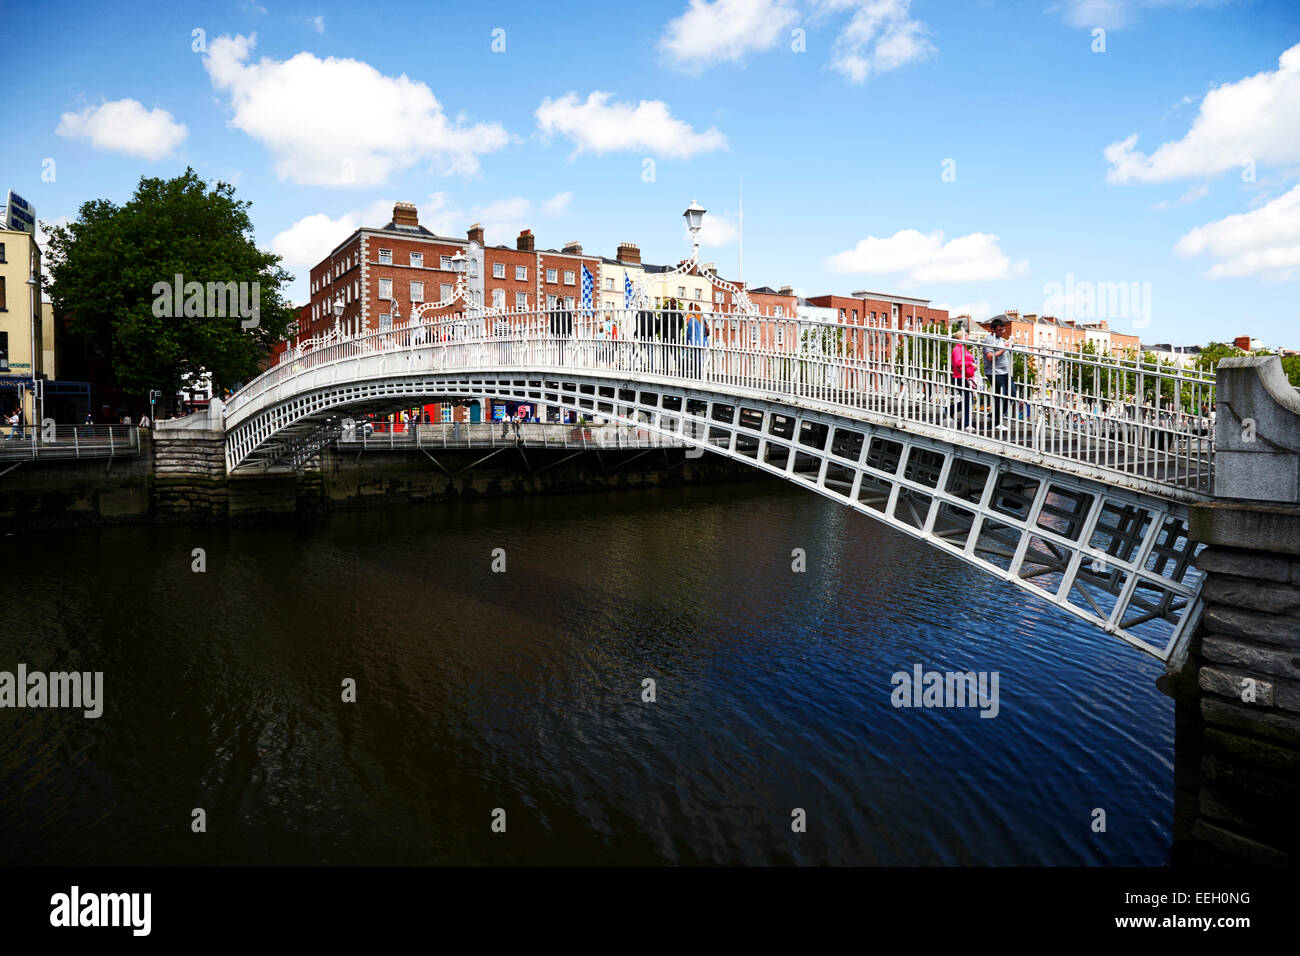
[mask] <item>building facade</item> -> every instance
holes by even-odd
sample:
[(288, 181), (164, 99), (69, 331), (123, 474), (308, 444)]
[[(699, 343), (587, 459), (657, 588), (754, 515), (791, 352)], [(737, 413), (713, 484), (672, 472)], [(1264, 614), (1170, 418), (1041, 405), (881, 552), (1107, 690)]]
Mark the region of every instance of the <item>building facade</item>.
[(33, 234), (25, 230), (0, 228), (0, 413), (7, 416), (21, 406), (24, 422), (30, 425), (41, 419), (36, 397), (37, 384), (53, 372), (54, 345), (52, 324), (45, 321), (49, 313), (48, 304), (41, 304), (41, 252)]

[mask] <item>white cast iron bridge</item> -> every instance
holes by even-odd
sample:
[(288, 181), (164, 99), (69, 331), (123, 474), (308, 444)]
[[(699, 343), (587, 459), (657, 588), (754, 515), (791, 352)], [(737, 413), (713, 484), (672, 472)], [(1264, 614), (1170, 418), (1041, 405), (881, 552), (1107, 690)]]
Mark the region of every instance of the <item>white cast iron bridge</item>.
[(952, 377), (952, 350), (962, 342), (943, 331), (877, 328), (742, 313), (727, 315), (648, 309), (581, 310), (564, 312), (464, 312), (443, 320), (305, 342), (230, 398), (225, 410), (227, 468), (232, 474), (286, 464), (301, 468), (331, 442), (350, 437), (353, 421), (433, 402), (490, 401), (528, 402), (549, 413), (562, 410), (621, 424), (749, 464), (814, 491), (962, 559), (1177, 667), (1198, 620), (1201, 577), (1192, 563), (1200, 546), (1188, 536), (1187, 505), (1212, 498), (1214, 375), (1138, 361), (1006, 342), (1016, 360), (1010, 381), (959, 388)]

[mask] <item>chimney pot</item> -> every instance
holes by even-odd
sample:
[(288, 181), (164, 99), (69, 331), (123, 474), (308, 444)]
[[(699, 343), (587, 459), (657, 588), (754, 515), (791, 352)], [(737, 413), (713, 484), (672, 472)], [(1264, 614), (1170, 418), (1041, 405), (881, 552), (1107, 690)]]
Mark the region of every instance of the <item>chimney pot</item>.
[(398, 202), (394, 204), (393, 213), (393, 223), (397, 226), (401, 226), (418, 227), (418, 214), (416, 204), (408, 202)]

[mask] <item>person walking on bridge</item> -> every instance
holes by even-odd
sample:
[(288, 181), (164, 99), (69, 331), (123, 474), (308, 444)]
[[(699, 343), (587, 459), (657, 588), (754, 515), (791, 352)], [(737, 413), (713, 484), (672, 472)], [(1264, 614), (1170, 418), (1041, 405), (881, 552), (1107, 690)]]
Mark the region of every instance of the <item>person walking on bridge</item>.
[(967, 334), (963, 327), (959, 327), (954, 333), (955, 343), (951, 350), (951, 370), (957, 395), (949, 409), (948, 416), (955, 419), (958, 405), (962, 405), (963, 411), (962, 429), (967, 429), (970, 425), (971, 404), (977, 364), (974, 353), (966, 346)]
[(992, 383), (993, 394), (994, 428), (1000, 433), (1004, 433), (1009, 429), (1004, 419), (1010, 415), (1010, 402), (1013, 359), (1011, 350), (1005, 341), (1010, 338), (1011, 324), (1004, 313), (991, 319), (989, 325), (991, 332), (983, 339), (984, 357)]

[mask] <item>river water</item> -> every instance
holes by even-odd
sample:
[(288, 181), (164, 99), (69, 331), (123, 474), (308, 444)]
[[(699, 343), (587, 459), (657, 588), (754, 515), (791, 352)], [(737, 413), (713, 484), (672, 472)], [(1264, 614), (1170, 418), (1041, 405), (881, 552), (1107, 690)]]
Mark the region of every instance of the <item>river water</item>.
[[(221, 527), (139, 526), (0, 537), (8, 587), (0, 625), (0, 670), (102, 671), (104, 706), (97, 720), (70, 710), (0, 709), (0, 863), (76, 865), (181, 863), (372, 864), (1164, 864), (1172, 813), (1173, 703), (1155, 689), (1159, 663), (948, 557), (816, 495), (772, 482), (337, 513), (311, 524)], [(894, 707), (892, 674), (926, 670), (998, 672), (997, 714), (970, 707)], [(806, 571), (791, 570), (795, 548), (806, 552)], [(207, 832), (193, 833), (194, 809), (203, 809)], [(494, 549), (504, 549), (505, 572), (492, 571)], [(345, 679), (355, 680), (356, 702), (343, 702)], [(207, 571), (194, 572), (194, 549), (203, 549)], [(654, 680), (654, 703), (643, 701), (643, 680)]]

